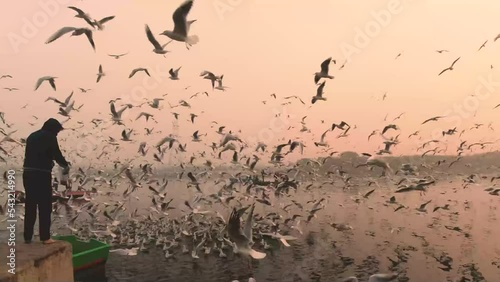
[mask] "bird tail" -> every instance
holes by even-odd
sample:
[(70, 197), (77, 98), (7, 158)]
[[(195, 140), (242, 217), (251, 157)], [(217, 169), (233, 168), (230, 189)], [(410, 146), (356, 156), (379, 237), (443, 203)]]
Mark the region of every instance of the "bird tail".
[(259, 252), (252, 249), (249, 250), (249, 255), (254, 259), (262, 259), (266, 257), (266, 253)]
[(190, 44), (188, 45), (193, 45), (199, 42), (199, 37), (196, 35), (191, 35), (186, 38), (186, 43)]

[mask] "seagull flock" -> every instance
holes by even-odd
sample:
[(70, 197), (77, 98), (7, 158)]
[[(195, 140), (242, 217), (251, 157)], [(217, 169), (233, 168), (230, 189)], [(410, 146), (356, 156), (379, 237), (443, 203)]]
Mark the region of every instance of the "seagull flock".
[[(475, 153), (474, 147), (493, 154), (498, 140), (467, 141), (462, 138), (463, 134), (483, 127), (494, 132), (492, 124), (477, 123), (471, 128), (452, 128), (442, 131), (442, 139), (427, 139), (418, 129), (406, 137), (408, 141), (419, 139), (418, 155), (403, 163), (394, 160), (392, 149), (403, 143), (402, 128), (396, 121), (403, 118), (404, 112), (387, 122), (387, 115), (381, 126), (370, 133), (367, 142), (380, 137), (380, 149), (348, 158), (345, 154), (334, 150), (331, 135), (337, 131), (336, 139), (349, 137), (358, 127), (341, 119), (321, 131), (320, 139), (306, 140), (311, 131), (304, 115), (298, 125), (291, 125), (287, 130), (298, 129), (301, 137), (282, 139), (275, 145), (259, 142), (252, 144), (241, 138), (242, 130), (230, 129), (216, 121), (211, 122), (212, 132), (194, 131), (187, 139), (158, 129), (159, 113), (170, 110), (173, 123), (187, 122), (196, 126), (204, 112), (186, 114), (201, 96), (210, 97), (210, 89), (173, 104), (167, 98), (168, 94), (136, 104), (122, 103), (119, 97), (109, 100), (109, 116), (95, 117), (88, 123), (77, 121), (75, 127), (64, 127), (79, 138), (85, 138), (95, 132), (107, 132), (107, 128), (120, 128), (121, 135), (104, 137), (89, 168), (78, 167), (70, 176), (75, 189), (84, 192), (81, 198), (62, 194), (54, 201), (53, 214), (55, 221), (66, 219), (61, 208), (69, 208), (69, 216), (61, 233), (70, 232), (82, 238), (96, 238), (114, 245), (112, 252), (117, 255), (135, 256), (151, 248), (161, 248), (167, 261), (185, 253), (197, 261), (201, 254), (234, 259), (239, 256), (252, 260), (266, 261), (275, 241), (283, 248), (288, 248), (308, 233), (307, 228), (322, 211), (335, 204), (335, 199), (326, 192), (302, 202), (294, 194), (340, 187), (342, 193), (358, 193), (348, 201), (360, 206), (375, 198), (391, 194), (388, 200), (379, 200), (380, 208), (388, 209), (395, 213), (438, 214), (444, 217), (458, 214), (458, 203), (437, 204), (439, 199), (427, 196), (438, 184), (447, 182), (445, 169), (462, 164), (463, 168), (471, 170), (467, 153)], [(145, 24), (146, 38), (154, 48), (152, 52), (165, 56), (169, 51), (165, 48), (173, 42), (183, 42), (188, 50), (200, 41), (197, 35), (190, 35), (190, 27), (196, 20), (187, 20), (194, 1), (186, 0), (173, 13), (174, 28), (155, 35), (149, 26)], [(46, 40), (45, 44), (64, 44), (62, 37), (84, 35), (95, 52), (99, 50), (93, 35), (113, 23), (114, 15), (97, 20), (77, 7), (70, 6), (76, 17), (85, 21), (86, 27), (62, 27)], [(0, 161), (11, 165), (27, 140), (13, 136), (16, 132), (4, 112), (0, 112), (0, 134)], [(408, 281), (405, 265), (409, 253), (400, 250), (385, 273), (365, 273), (360, 275), (369, 282), (392, 281)], [(84, 104), (76, 105), (75, 96), (92, 92), (91, 88), (78, 88), (79, 93), (72, 92), (65, 98), (47, 97), (45, 101), (55, 103), (59, 114), (67, 119), (63, 123), (73, 123)], [(492, 166), (498, 175), (489, 176), (472, 173), (462, 177), (461, 190), (487, 183), (489, 187), (476, 192), (495, 197), (500, 196), (500, 177), (497, 166)], [(334, 81), (331, 66), (337, 62), (330, 57), (321, 63), (319, 72), (313, 73), (317, 91), (310, 101), (310, 108), (317, 103), (327, 103), (325, 88), (327, 81)], [(223, 85), (224, 75), (203, 70), (198, 77), (210, 81), (211, 90), (227, 91), (228, 87)], [(282, 96), (273, 92), (264, 104), (282, 99), (282, 105), (296, 104), (306, 106), (301, 96)], [(63, 77), (43, 76), (36, 80), (34, 92), (45, 86), (57, 93), (56, 81)], [(321, 158), (304, 158), (294, 163), (284, 164), (290, 154), (301, 156), (310, 147), (320, 150)], [(182, 185), (194, 198), (180, 201), (171, 195), (173, 187)], [(331, 229), (348, 235), (355, 229), (345, 222), (330, 222)], [(452, 258), (447, 255), (428, 254), (445, 269), (451, 269)], [(460, 142), (455, 156), (442, 156), (449, 151), (447, 139), (457, 135)], [(188, 156), (189, 161), (179, 161), (171, 172), (164, 172), (163, 165), (180, 155)], [(128, 79), (151, 75), (147, 68), (139, 67), (131, 70)], [(421, 203), (412, 208), (400, 198), (402, 194), (416, 196)], [(129, 203), (146, 197), (150, 205), (146, 209), (138, 207), (131, 211)], [(126, 144), (138, 144), (137, 156), (130, 156), (121, 151)], [(181, 66), (169, 69), (169, 79), (182, 80)], [(422, 121), (422, 127), (445, 120), (448, 116), (435, 116)], [(450, 223), (444, 226), (447, 230), (470, 236), (465, 229)], [(107, 73), (100, 63), (95, 83), (105, 82)], [(142, 119), (153, 126), (141, 129), (131, 128), (130, 124)], [(207, 146), (200, 152), (191, 152), (189, 141)], [(439, 73), (438, 77), (456, 68), (459, 57)], [(0, 75), (0, 83), (16, 80), (11, 74)], [(135, 120), (126, 118), (123, 113), (138, 110)], [(112, 163), (112, 168), (98, 168), (96, 162)], [(118, 60), (130, 53), (106, 54)], [(356, 282), (358, 277), (343, 277), (342, 281)], [(161, 44), (159, 40), (162, 34), (171, 40)], [(23, 203), (23, 192), (18, 190), (18, 203)], [(389, 232), (401, 233), (404, 228), (394, 227)], [(20, 90), (15, 87), (3, 87), (8, 92)], [(449, 50), (435, 50), (439, 54), (446, 54)], [(77, 156), (83, 159), (88, 157), (77, 152)], [(6, 206), (0, 206), (2, 215), (6, 210)], [(435, 204), (431, 213), (426, 207)], [(486, 47), (486, 40), (477, 51)], [(38, 122), (32, 121), (29, 125), (38, 126)], [(231, 173), (222, 171), (229, 166)], [(66, 142), (59, 142), (64, 150)], [(256, 281), (252, 274), (248, 281)], [(78, 160), (69, 160), (77, 166)], [(343, 70), (347, 62), (337, 69)], [(5, 172), (3, 181), (8, 181)]]

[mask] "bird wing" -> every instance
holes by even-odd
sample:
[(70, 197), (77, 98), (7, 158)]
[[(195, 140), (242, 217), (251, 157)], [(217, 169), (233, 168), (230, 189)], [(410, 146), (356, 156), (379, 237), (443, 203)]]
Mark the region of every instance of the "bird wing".
[(132, 71), (129, 76), (129, 78), (133, 77), (135, 74), (135, 73), (139, 71), (139, 69), (136, 69), (132, 70)]
[(114, 103), (111, 103), (110, 105), (110, 109), (113, 116), (113, 117), (117, 117), (118, 115), (116, 111)]
[(124, 129), (121, 134), (123, 139), (127, 139), (127, 137), (126, 130)]
[(66, 98), (64, 104), (67, 105), (68, 105), (72, 97), (74, 92), (72, 91), (70, 95)]
[(115, 16), (109, 16), (107, 17), (106, 17), (100, 20), (99, 23), (100, 24), (102, 25), (103, 24), (115, 18)]
[(92, 31), (89, 29), (85, 29), (85, 31), (84, 32), (89, 42), (94, 50), (95, 50), (95, 43), (94, 43)]
[(68, 8), (73, 10), (77, 12), (79, 14), (77, 15), (83, 16), (87, 15), (80, 9), (73, 6), (68, 6)]
[(176, 75), (172, 67), (169, 71), (169, 74), (173, 77), (177, 76)]
[(324, 140), (324, 139), (326, 135), (329, 130), (326, 130), (321, 136), (321, 141), (323, 144)]
[(253, 219), (253, 215), (255, 204), (252, 204), (252, 205), (248, 214), (247, 219), (244, 226), (243, 230), (243, 234), (251, 241), (253, 236), (252, 231)]
[(147, 26), (146, 24), (145, 29), (147, 36), (148, 39), (152, 44), (155, 48), (156, 49), (162, 49), (160, 44), (159, 43), (155, 38), (150, 29), (148, 25)]
[(230, 215), (227, 225), (227, 230), (229, 237), (234, 242), (234, 238), (238, 238), (241, 234), (240, 225), (240, 219), (238, 214), (235, 208), (233, 208), (233, 210)]
[(328, 74), (329, 70), (329, 65), (332, 58), (331, 57), (322, 62), (321, 67), (321, 72), (325, 74)]
[(451, 70), (451, 68), (445, 68), (447, 69), (443, 69), (438, 75), (438, 76), (445, 72), (449, 70)]
[(177, 8), (173, 14), (174, 28), (173, 32), (180, 35), (187, 36), (187, 25), (186, 18), (190, 10), (193, 5), (193, 0), (186, 0), (182, 5)]
[(454, 62), (453, 60), (453, 64), (452, 62), (451, 69), (455, 64), (460, 58), (459, 56)]
[(46, 77), (41, 77), (43, 78), (39, 78), (36, 83), (35, 88), (35, 90), (37, 90), (43, 82), (44, 81), (46, 80)]
[(49, 82), (49, 83), (54, 90), (56, 90), (56, 87), (54, 79), (53, 78), (48, 80)]
[(59, 38), (63, 35), (70, 32), (74, 31), (77, 29), (74, 27), (64, 27), (60, 29), (51, 36), (49, 37), (45, 43), (46, 44), (48, 44), (54, 41)]
[(326, 81), (322, 82), (324, 83), (321, 83), (317, 90), (317, 92), (316, 96), (321, 97), (323, 93), (323, 89), (326, 83)]

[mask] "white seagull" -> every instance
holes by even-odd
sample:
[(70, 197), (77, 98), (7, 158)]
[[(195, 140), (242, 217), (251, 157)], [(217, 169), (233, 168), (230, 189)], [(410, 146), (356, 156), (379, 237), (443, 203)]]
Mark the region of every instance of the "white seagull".
[(56, 40), (65, 34), (71, 32), (71, 36), (78, 36), (84, 34), (85, 34), (95, 52), (95, 44), (93, 38), (92, 32), (90, 29), (86, 28), (67, 27), (63, 27), (56, 32), (50, 37), (49, 37), (45, 43), (46, 44), (48, 44)]
[(329, 65), (332, 60), (331, 56), (330, 58), (329, 58), (322, 62), (321, 67), (321, 71), (315, 73), (315, 77), (314, 78), (315, 84), (317, 84), (321, 78), (326, 78), (333, 79), (334, 77), (329, 75)]
[(187, 17), (193, 5), (193, 0), (187, 0), (177, 8), (173, 14), (174, 30), (172, 31), (167, 30), (161, 33), (161, 35), (166, 35), (171, 39), (176, 41), (185, 42), (187, 50), (192, 45), (196, 44), (199, 40), (198, 36), (194, 35), (190, 36), (188, 34), (190, 25), (195, 21), (187, 21)]
[(317, 91), (316, 95), (312, 97), (312, 104), (314, 104), (317, 100), (321, 100), (326, 101), (326, 98), (323, 97), (323, 90), (325, 86), (326, 81), (323, 81), (319, 86), (317, 89)]
[(170, 77), (170, 79), (174, 80), (178, 80), (179, 79), (178, 75), (179, 71), (181, 68), (181, 67), (178, 68), (174, 70), (172, 67), (169, 71)]
[(148, 39), (155, 48), (153, 50), (154, 53), (159, 54), (165, 55), (168, 51), (164, 49), (171, 41), (170, 41), (163, 45), (160, 45), (160, 44), (156, 39), (152, 33), (148, 25), (146, 23), (145, 28), (146, 34)]
[(46, 76), (39, 78), (36, 83), (35, 87), (35, 91), (37, 90), (44, 81), (48, 81), (52, 88), (56, 91), (55, 78), (57, 78), (58, 77), (49, 76)]
[(129, 78), (132, 78), (137, 72), (141, 71), (145, 72), (149, 77), (150, 75), (148, 69), (144, 68), (137, 68), (133, 70), (132, 71), (129, 76)]
[(106, 75), (103, 71), (102, 66), (103, 65), (99, 65), (97, 76), (96, 84), (97, 83), (101, 80), (102, 77)]

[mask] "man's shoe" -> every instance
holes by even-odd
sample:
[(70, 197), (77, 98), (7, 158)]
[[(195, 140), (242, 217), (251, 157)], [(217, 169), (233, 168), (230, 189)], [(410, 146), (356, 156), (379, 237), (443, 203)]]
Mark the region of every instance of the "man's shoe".
[(33, 241), (31, 240), (25, 240), (25, 242), (24, 240), (25, 244), (29, 244)]

